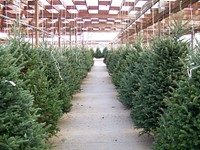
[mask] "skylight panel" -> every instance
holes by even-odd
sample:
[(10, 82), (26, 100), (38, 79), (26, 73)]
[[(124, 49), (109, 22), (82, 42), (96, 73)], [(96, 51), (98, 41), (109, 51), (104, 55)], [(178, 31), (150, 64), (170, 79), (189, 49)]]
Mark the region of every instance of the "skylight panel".
[(134, 15), (138, 12), (133, 10), (129, 12), (129, 15)]
[(109, 14), (118, 14), (120, 12), (117, 10), (111, 10), (110, 9)]
[(98, 14), (98, 10), (88, 10), (89, 14)]
[(48, 0), (40, 0), (41, 3), (46, 6), (50, 6), (50, 4), (46, 1)]
[(107, 21), (107, 24), (113, 24), (115, 23), (111, 21)]
[(93, 30), (97, 31), (98, 30), (100, 29), (98, 28), (93, 28)]
[(98, 6), (98, 0), (86, 0), (87, 6)]
[(72, 0), (60, 0), (63, 5), (66, 6), (74, 6), (74, 4)]
[(87, 10), (87, 6), (85, 5), (76, 5), (76, 8), (79, 10)]
[(113, 1), (111, 0), (98, 0), (101, 1)]
[(111, 28), (106, 28), (103, 30), (107, 31), (111, 30)]
[(72, 14), (77, 14), (79, 12), (75, 9), (68, 9), (67, 11)]
[(89, 29), (85, 28), (82, 28), (83, 31), (87, 31)]
[(121, 22), (120, 18), (118, 21), (117, 19), (114, 21), (120, 23)]
[(109, 10), (110, 6), (108, 5), (99, 5), (99, 10)]
[(92, 21), (92, 24), (98, 24), (100, 22), (98, 21)]
[(151, 7), (153, 8), (158, 8), (159, 7), (159, 3), (158, 2)]
[(55, 9), (48, 9), (46, 10), (50, 13), (57, 13), (59, 12)]
[(90, 20), (92, 19), (83, 19), (83, 21), (88, 22), (92, 21)]
[(151, 10), (150, 9), (146, 11), (145, 14), (151, 14)]
[(122, 22), (123, 25), (129, 24), (126, 22)]
[(112, 0), (111, 6), (117, 7), (121, 7), (123, 0)]
[(40, 6), (39, 5), (39, 10), (44, 10), (44, 8)]
[(83, 24), (85, 22), (83, 21), (77, 21), (78, 24)]
[(129, 11), (132, 6), (122, 6), (121, 10), (124, 11)]
[(91, 18), (91, 20), (98, 20), (100, 18)]
[(114, 21), (116, 19), (114, 18), (108, 18), (106, 19)]
[(99, 22), (106, 22), (108, 20), (104, 19), (99, 19)]
[(135, 7), (143, 7), (143, 5), (148, 1), (140, 0), (136, 3)]
[(69, 21), (67, 20), (62, 21), (63, 24), (69, 23)]
[(70, 18), (72, 19), (67, 19), (68, 23), (69, 22), (75, 21), (75, 19)]
[(65, 7), (62, 5), (55, 5), (56, 8), (60, 10), (65, 10)]
[(35, 10), (25, 10), (31, 14), (34, 14), (35, 12)]

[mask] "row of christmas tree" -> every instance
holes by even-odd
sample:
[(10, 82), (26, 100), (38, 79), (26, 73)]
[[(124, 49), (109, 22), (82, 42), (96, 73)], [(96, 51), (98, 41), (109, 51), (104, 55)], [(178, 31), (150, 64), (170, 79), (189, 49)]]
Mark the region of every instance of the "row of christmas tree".
[(120, 101), (127, 107), (131, 109), (131, 116), (136, 127), (144, 130), (140, 134), (147, 133), (152, 134), (155, 138), (153, 148), (157, 150), (165, 149), (167, 150), (184, 149), (182, 150), (191, 149), (199, 149), (200, 145), (199, 137), (200, 133), (200, 55), (200, 46), (198, 45), (191, 51), (189, 42), (181, 40), (178, 36), (168, 36), (158, 39), (154, 39), (149, 46), (144, 46), (143, 41), (138, 41), (134, 44), (122, 47), (117, 50), (109, 52), (105, 60), (112, 79), (118, 90)]
[(26, 42), (21, 38), (12, 38), (7, 46), (0, 46), (0, 149), (5, 150), (11, 149), (13, 150), (38, 149), (42, 150), (49, 149), (50, 145), (45, 141), (51, 136), (55, 134), (59, 130), (57, 126), (58, 120), (64, 113), (69, 111), (71, 106), (70, 100), (71, 100), (73, 94), (79, 90), (81, 81), (87, 74), (93, 64), (92, 51), (75, 48), (70, 50), (66, 48), (64, 49), (59, 49), (51, 47), (44, 43), (39, 48), (32, 47), (30, 43)]

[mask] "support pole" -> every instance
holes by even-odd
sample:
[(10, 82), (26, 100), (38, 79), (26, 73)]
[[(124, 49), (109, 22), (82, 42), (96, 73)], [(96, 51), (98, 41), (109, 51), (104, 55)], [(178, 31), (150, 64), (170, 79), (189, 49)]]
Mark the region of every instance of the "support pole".
[(191, 36), (190, 47), (192, 51), (194, 47), (194, 44), (195, 32), (193, 28), (191, 31)]
[[(35, 27), (38, 28), (39, 26), (39, 4), (38, 0), (35, 0)], [(38, 46), (39, 44), (39, 31), (35, 29), (35, 46)]]
[[(3, 18), (0, 18), (0, 31), (2, 31), (3, 27)], [(2, 16), (4, 12), (4, 8), (0, 6), (0, 13)]]
[(61, 11), (59, 11), (58, 22), (58, 46), (60, 49), (61, 45), (61, 36), (60, 38), (61, 35), (61, 31), (60, 33), (61, 29), (60, 31), (61, 27)]
[[(161, 23), (160, 16), (159, 14), (158, 25), (158, 37), (162, 36), (161, 35)], [(158, 3), (158, 12), (160, 15), (161, 11), (160, 0)]]
[(72, 47), (72, 42), (71, 35), (72, 33), (71, 28), (71, 24), (69, 30), (70, 30), (69, 35), (69, 40), (70, 44), (69, 42), (70, 46), (70, 51)]

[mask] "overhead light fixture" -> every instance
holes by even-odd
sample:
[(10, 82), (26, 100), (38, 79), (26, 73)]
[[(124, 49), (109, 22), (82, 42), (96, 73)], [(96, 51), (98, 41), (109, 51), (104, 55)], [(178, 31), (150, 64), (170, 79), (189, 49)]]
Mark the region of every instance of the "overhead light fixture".
[(146, 0), (138, 0), (136, 4), (135, 3), (135, 7), (143, 7), (143, 5), (148, 1)]

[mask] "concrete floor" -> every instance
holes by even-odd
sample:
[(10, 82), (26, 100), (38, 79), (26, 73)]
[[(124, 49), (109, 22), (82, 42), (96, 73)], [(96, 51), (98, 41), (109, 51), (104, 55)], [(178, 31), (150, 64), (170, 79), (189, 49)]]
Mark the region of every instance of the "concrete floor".
[(106, 67), (102, 60), (103, 59), (96, 59), (94, 65), (92, 69), (88, 74), (87, 78), (83, 80), (81, 92), (75, 95), (72, 101), (73, 106), (71, 112), (70, 112), (62, 117), (59, 123), (60, 132), (50, 140), (55, 143), (55, 147), (53, 150), (150, 150), (153, 141), (151, 137), (145, 136), (138, 136), (139, 130), (135, 129), (130, 116), (130, 111), (125, 108), (117, 99), (117, 95), (116, 90), (107, 71)]

